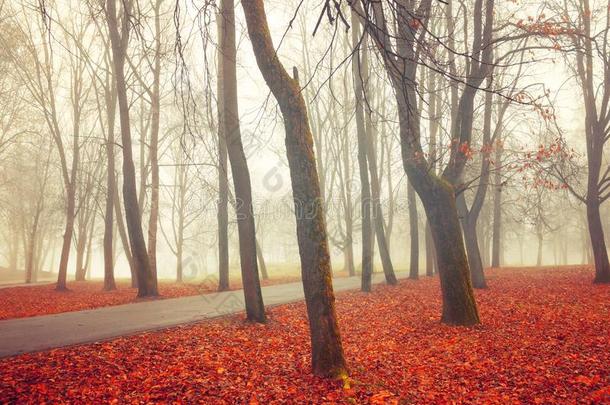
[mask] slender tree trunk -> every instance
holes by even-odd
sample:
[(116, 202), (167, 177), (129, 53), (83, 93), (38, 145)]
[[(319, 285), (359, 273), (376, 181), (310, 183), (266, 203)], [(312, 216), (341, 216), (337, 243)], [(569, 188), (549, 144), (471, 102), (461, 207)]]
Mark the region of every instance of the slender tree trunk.
[(117, 185), (116, 176), (115, 178), (114, 206), (118, 233), (121, 240), (124, 253), (130, 269), (131, 281), (131, 288), (138, 288), (138, 276), (133, 259), (125, 225), (123, 218), (119, 193), (119, 189)]
[(156, 0), (154, 7), (155, 43), (155, 47), (151, 104), (151, 127), (150, 152), (149, 156), (151, 165), (151, 198), (150, 213), (148, 227), (148, 254), (152, 276), (153, 288), (157, 291), (157, 262), (156, 258), (158, 225), (159, 219), (159, 166), (158, 151), (160, 123), (160, 85), (161, 63), (161, 42), (160, 9), (163, 0)]
[[(217, 218), (218, 228), (218, 243), (219, 291), (224, 291), (229, 289), (229, 251), (228, 228), (228, 165), (227, 148), (225, 132), (225, 113), (223, 108), (224, 102), (224, 93), (223, 62), (222, 51), (219, 47), (218, 62), (218, 79), (217, 83), (218, 115), (218, 180), (219, 194)], [(218, 36), (220, 39), (223, 29), (224, 19), (220, 13), (217, 17), (218, 25)]]
[(273, 45), (265, 13), (263, 0), (252, 0), (242, 3), (246, 19), (248, 31), (259, 68), (265, 80), (278, 102), (284, 118), (286, 138), (286, 147), (296, 212), (297, 234), (301, 263), (304, 292), (310, 328), (312, 355), (312, 367), (314, 374), (327, 377), (346, 378), (347, 372), (334, 303), (334, 294), (332, 286), (331, 267), (326, 228), (314, 153), (312, 136), (308, 121), (307, 112), (300, 87), (296, 70), (293, 79), (288, 75), (281, 63)]
[(415, 191), (409, 182), (408, 187), (408, 207), (409, 213), (410, 235), (411, 244), (410, 245), (410, 266), (409, 279), (419, 279), (419, 234), (417, 206)]
[(26, 255), (26, 264), (25, 268), (26, 278), (25, 282), (28, 284), (35, 281), (35, 267), (36, 245), (36, 241), (38, 230), (38, 226), (41, 213), (39, 209), (34, 216), (33, 223), (29, 237)]
[(115, 0), (108, 0), (106, 12), (112, 47), (114, 70), (118, 99), (123, 151), (123, 194), (127, 226), (134, 263), (138, 276), (138, 297), (158, 296), (156, 281), (151, 269), (142, 228), (136, 185), (135, 167), (132, 154), (132, 142), (129, 112), (129, 103), (124, 71), (125, 53), (128, 42), (130, 23), (130, 14), (132, 10), (131, 0), (123, 0), (122, 27), (120, 34), (118, 25)]
[(435, 268), (437, 267), (436, 262), (436, 254), (434, 245), (434, 241), (432, 237), (431, 229), (430, 228), (429, 222), (426, 218), (425, 238), (426, 242), (426, 276), (431, 277), (435, 274)]
[(542, 260), (543, 240), (543, 236), (541, 232), (537, 232), (537, 239), (538, 243), (537, 248), (537, 253), (536, 266), (541, 266), (542, 264)]
[(66, 223), (64, 231), (63, 241), (60, 259), (58, 277), (56, 288), (59, 291), (67, 291), (67, 270), (73, 234), (75, 218), (75, 189), (74, 180), (66, 185), (67, 192)]
[(483, 267), (480, 249), (479, 250), (476, 221), (469, 218), (468, 220), (462, 221), (466, 246), (472, 281), (473, 288), (487, 288)]
[(267, 280), (270, 278), (269, 277), (266, 264), (260, 243), (259, 242), (257, 238), (256, 241), (256, 249), (258, 261), (258, 266), (259, 264), (261, 276), (263, 280)]
[(178, 242), (176, 249), (176, 257), (177, 261), (176, 266), (176, 282), (180, 283), (183, 282), (183, 248), (182, 243)]
[(363, 86), (362, 75), (360, 65), (360, 56), (359, 43), (361, 36), (359, 17), (352, 10), (352, 44), (355, 49), (352, 58), (352, 74), (354, 83), (355, 109), (357, 133), (358, 158), (361, 192), (361, 222), (362, 244), (361, 283), (361, 290), (367, 292), (372, 291), (373, 256), (372, 245), (373, 247), (371, 212), (371, 196), (367, 156), (367, 143), (363, 102)]
[(496, 172), (495, 170), (493, 213), (493, 225), (492, 248), (492, 258), (491, 267), (497, 268), (501, 266), (501, 252), (502, 212), (501, 208), (502, 204), (502, 187), (503, 189), (501, 168), (502, 166), (502, 141), (499, 134), (496, 143), (496, 154), (495, 158)]
[(221, 0), (221, 9), (222, 27), (220, 41), (220, 49), (222, 60), (222, 79), (224, 122), (224, 132), (234, 186), (239, 244), (241, 272), (247, 318), (248, 320), (262, 323), (266, 322), (266, 317), (258, 271), (255, 223), (253, 211), (251, 184), (249, 170), (241, 138), (239, 119), (236, 68), (235, 19), (234, 0)]
[(87, 237), (87, 231), (85, 226), (80, 225), (76, 227), (80, 230), (77, 232), (76, 243), (76, 262), (75, 281), (85, 281), (85, 267), (84, 265), (86, 249)]
[(114, 255), (113, 250), (114, 204), (116, 189), (116, 182), (114, 146), (115, 140), (114, 132), (116, 108), (116, 93), (114, 85), (110, 85), (111, 89), (106, 96), (106, 104), (108, 124), (106, 145), (107, 159), (107, 183), (106, 202), (104, 222), (103, 253), (104, 251), (104, 282), (103, 291), (111, 291), (116, 289), (116, 285), (114, 275)]

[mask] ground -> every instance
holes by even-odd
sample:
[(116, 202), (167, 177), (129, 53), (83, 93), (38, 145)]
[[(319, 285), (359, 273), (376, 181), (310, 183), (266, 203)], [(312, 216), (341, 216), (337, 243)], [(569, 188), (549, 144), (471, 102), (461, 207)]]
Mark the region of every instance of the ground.
[[(137, 289), (131, 288), (129, 280), (122, 280), (117, 282), (118, 289), (114, 291), (103, 291), (103, 281), (68, 282), (69, 292), (57, 292), (54, 284), (0, 288), (0, 320), (69, 312), (137, 302)], [(182, 297), (217, 292), (218, 280), (214, 277), (207, 280), (201, 280), (182, 283), (163, 281), (159, 283), (160, 299)], [(295, 274), (272, 274), (269, 279), (261, 281), (262, 286), (299, 281), (300, 277)], [(241, 289), (241, 281), (238, 279), (231, 282), (231, 289)]]
[(496, 269), (488, 272), (489, 289), (475, 292), (483, 324), (475, 327), (452, 327), (439, 324), (440, 302), (438, 279), (423, 278), (418, 281), (401, 281), (397, 287), (379, 286), (371, 293), (351, 292), (338, 294), (337, 307), (345, 352), (350, 369), (350, 380), (345, 383), (320, 379), (311, 375), (309, 338), (304, 303), (284, 305), (269, 309), (270, 321), (265, 325), (246, 324), (240, 315), (164, 331), (126, 337), (107, 342), (26, 355), (0, 360), (0, 402), (111, 402), (202, 401), (206, 403), (261, 403), (285, 402), (342, 403), (445, 403), (450, 402), (505, 403), (610, 403), (610, 286), (591, 284), (592, 269), (578, 267), (554, 269)]

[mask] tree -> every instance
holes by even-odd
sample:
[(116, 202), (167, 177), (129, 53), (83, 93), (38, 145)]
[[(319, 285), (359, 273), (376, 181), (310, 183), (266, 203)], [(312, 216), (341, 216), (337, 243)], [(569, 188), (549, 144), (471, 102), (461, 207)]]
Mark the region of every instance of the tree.
[(114, 75), (116, 85), (119, 110), (123, 156), (123, 194), (126, 219), (132, 255), (138, 278), (138, 297), (158, 296), (156, 278), (151, 269), (143, 233), (136, 186), (135, 169), (132, 153), (132, 145), (128, 99), (124, 68), (129, 35), (131, 14), (133, 10), (133, 2), (129, 0), (123, 1), (121, 16), (121, 25), (119, 30), (119, 25), (115, 0), (107, 0), (105, 10), (112, 48)]
[(312, 135), (308, 122), (307, 111), (300, 88), (296, 68), (293, 78), (289, 76), (279, 59), (272, 42), (267, 21), (263, 0), (253, 0), (242, 3), (250, 39), (259, 68), (268, 86), (278, 102), (284, 118), (286, 150), (289, 164), (296, 218), (302, 277), (309, 322), (312, 348), (312, 367), (314, 374), (327, 377), (342, 378), (348, 376), (334, 305), (334, 294), (332, 286), (330, 258), (322, 203), (313, 147)]
[[(224, 82), (223, 76), (224, 69), (222, 64), (224, 60), (220, 46), (218, 52), (218, 63), (217, 97), (218, 119), (217, 129), (218, 139), (218, 209), (217, 213), (218, 233), (218, 260), (219, 282), (218, 291), (224, 291), (229, 289), (229, 253), (228, 220), (228, 198), (229, 193), (228, 182), (228, 165), (227, 148), (225, 132), (226, 127), (225, 123), (224, 102), (224, 92), (223, 88)], [(217, 16), (218, 34), (219, 38), (223, 35), (224, 27), (223, 29), (224, 20), (220, 13)]]
[(359, 18), (355, 12), (352, 12), (352, 44), (355, 49), (352, 58), (352, 73), (354, 84), (355, 107), (358, 153), (358, 160), (361, 190), (360, 199), (362, 224), (361, 229), (362, 240), (361, 291), (371, 292), (371, 284), (373, 268), (373, 260), (372, 243), (373, 233), (371, 211), (371, 194), (368, 165), (367, 152), (367, 138), (363, 102), (364, 104), (364, 89), (362, 76), (360, 66), (362, 62), (359, 50), (359, 44), (362, 36), (359, 23)]
[(220, 49), (222, 61), (222, 94), (223, 122), (224, 128), (222, 132), (225, 138), (230, 164), (236, 200), (235, 210), (237, 217), (241, 271), (247, 318), (249, 320), (264, 323), (266, 319), (259, 277), (257, 262), (257, 251), (255, 225), (252, 203), (252, 196), (250, 176), (248, 166), (241, 139), (237, 95), (235, 24), (234, 0), (221, 0), (221, 11), (220, 16), (223, 20), (220, 41)]
[[(394, 20), (388, 24), (382, 4), (366, 0), (361, 2), (354, 0), (349, 4), (361, 17), (384, 63), (385, 69), (395, 93), (399, 122), (403, 166), (410, 182), (419, 196), (424, 206), (435, 243), (443, 296), (443, 310), (441, 320), (447, 324), (470, 325), (479, 323), (479, 317), (470, 280), (469, 268), (456, 207), (455, 189), (450, 180), (461, 172), (455, 163), (457, 158), (461, 163), (464, 157), (458, 158), (459, 148), (452, 148), (452, 169), (440, 177), (430, 172), (430, 164), (424, 156), (421, 140), (420, 117), (417, 100), (417, 68), (424, 44), (422, 36), (426, 35), (425, 27), (430, 16), (431, 0), (422, 0), (418, 6), (407, 6), (406, 2), (399, 2), (396, 12), (392, 14)], [(390, 31), (389, 26), (397, 26), (397, 32)]]

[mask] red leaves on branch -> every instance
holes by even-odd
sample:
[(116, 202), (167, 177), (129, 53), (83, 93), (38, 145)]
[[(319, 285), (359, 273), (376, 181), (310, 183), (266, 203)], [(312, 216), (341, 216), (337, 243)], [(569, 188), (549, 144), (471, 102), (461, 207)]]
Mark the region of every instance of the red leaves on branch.
[(608, 403), (610, 399), (610, 352), (608, 348), (610, 332), (610, 286), (590, 284), (590, 267), (534, 269), (495, 269), (487, 272), (490, 288), (476, 293), (484, 324), (472, 328), (444, 326), (439, 323), (440, 299), (438, 279), (403, 281), (396, 287), (379, 287), (371, 294), (356, 292), (338, 294), (337, 307), (351, 378), (345, 383), (321, 379), (311, 376), (309, 336), (304, 304), (300, 303), (271, 308), (269, 324), (263, 325), (245, 324), (241, 315), (169, 330), (122, 338), (107, 342), (0, 360), (0, 402), (142, 403), (163, 402), (190, 403), (356, 403), (383, 404), (406, 403)]

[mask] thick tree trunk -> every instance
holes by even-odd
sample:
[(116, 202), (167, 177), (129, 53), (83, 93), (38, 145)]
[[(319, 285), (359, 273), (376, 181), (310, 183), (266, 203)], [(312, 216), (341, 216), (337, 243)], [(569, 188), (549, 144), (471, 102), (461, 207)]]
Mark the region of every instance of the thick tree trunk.
[(223, 98), (223, 103), (225, 130), (224, 130), (234, 187), (236, 202), (237, 225), (238, 229), (241, 272), (247, 318), (248, 320), (262, 323), (266, 322), (266, 317), (258, 271), (255, 223), (253, 211), (251, 184), (249, 170), (242, 143), (240, 130), (237, 94), (236, 59), (234, 0), (221, 0), (221, 9), (222, 27), (220, 41), (220, 50), (222, 58)]
[(410, 264), (409, 279), (419, 279), (419, 237), (417, 205), (415, 191), (409, 182), (408, 187), (408, 207), (409, 213), (410, 235)]
[(367, 144), (364, 112), (363, 105), (363, 88), (362, 75), (360, 67), (360, 53), (358, 49), (358, 45), (361, 38), (359, 23), (359, 18), (352, 10), (352, 45), (356, 48), (352, 57), (352, 73), (354, 84), (355, 108), (357, 136), (358, 158), (361, 195), (360, 199), (361, 209), (362, 260), (361, 263), (361, 291), (370, 292), (372, 288), (373, 256), (372, 245), (373, 247), (371, 211), (371, 191), (370, 187), (367, 154)]
[(106, 13), (112, 47), (114, 69), (119, 107), (123, 157), (123, 194), (127, 227), (134, 264), (138, 275), (138, 297), (154, 296), (158, 295), (156, 280), (151, 269), (142, 228), (136, 185), (135, 167), (132, 152), (132, 142), (129, 112), (129, 103), (124, 71), (125, 53), (128, 41), (130, 22), (129, 16), (131, 12), (132, 4), (130, 0), (123, 1), (122, 25), (121, 34), (118, 29), (115, 0), (108, 0)]
[(330, 257), (323, 209), (313, 147), (313, 141), (308, 122), (307, 112), (295, 70), (295, 79), (291, 78), (282, 66), (272, 42), (262, 0), (253, 0), (242, 3), (246, 18), (248, 31), (259, 68), (265, 80), (278, 102), (284, 118), (286, 137), (286, 147), (296, 212), (297, 233), (305, 298), (310, 328), (312, 355), (312, 367), (314, 374), (327, 377), (346, 378), (347, 372), (334, 303), (334, 294), (332, 286)]
[(595, 274), (594, 283), (610, 283), (610, 266), (604, 236), (603, 226), (601, 221), (600, 208), (597, 198), (590, 198), (587, 202), (587, 216), (589, 227), (589, 232), (595, 266)]
[[(468, 263), (465, 252), (461, 229), (457, 213), (454, 192), (450, 184), (441, 179), (436, 178), (431, 181), (432, 187), (419, 193), (428, 217), (437, 252), (438, 267), (443, 298), (443, 308), (441, 320), (443, 323), (461, 325), (471, 325), (479, 323), (479, 317), (473, 294)], [(413, 182), (416, 188), (417, 182)]]

